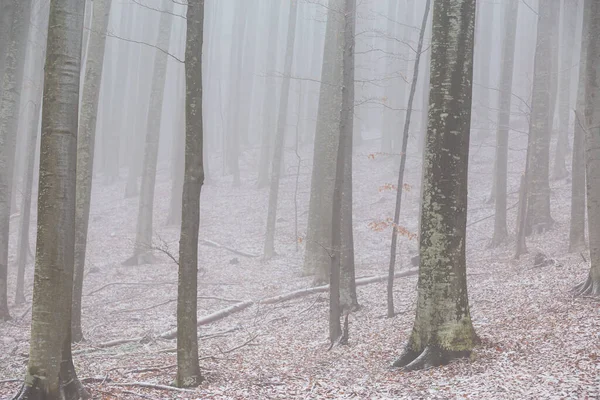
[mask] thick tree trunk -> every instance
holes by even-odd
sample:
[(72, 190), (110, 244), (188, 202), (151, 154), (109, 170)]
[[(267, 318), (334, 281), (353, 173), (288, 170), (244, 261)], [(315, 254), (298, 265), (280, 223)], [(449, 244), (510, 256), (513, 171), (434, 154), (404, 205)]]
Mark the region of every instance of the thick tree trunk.
[(179, 267), (177, 313), (177, 371), (176, 384), (180, 387), (196, 386), (202, 381), (198, 361), (197, 300), (198, 258), (198, 238), (201, 188), (204, 180), (203, 161), (202, 65), (203, 24), (204, 18), (204, 0), (191, 0), (188, 5), (187, 14), (187, 33), (185, 57), (186, 87), (186, 129), (185, 152), (185, 169), (182, 202), (182, 220), (179, 251)]
[(70, 343), (71, 302), (73, 279), (76, 185), (77, 119), (79, 99), (80, 73), (84, 2), (77, 0), (53, 0), (50, 9), (44, 91), (44, 99), (55, 99), (55, 101), (44, 101), (43, 108), (40, 161), (40, 176), (38, 206), (38, 227), (29, 361), (24, 385), (17, 399), (77, 399), (89, 397), (77, 379), (71, 358)]
[(554, 106), (553, 85), (553, 65), (553, 52), (554, 32), (558, 26), (558, 21), (560, 2), (546, 0), (539, 8), (539, 19), (537, 31), (537, 43), (535, 57), (531, 114), (528, 140), (529, 154), (529, 167), (527, 173), (527, 196), (526, 233), (529, 234), (534, 231), (541, 232), (551, 227), (554, 221), (551, 216), (550, 209), (549, 164), (550, 141), (552, 128), (552, 119)]
[(470, 129), (473, 62), (473, 45), (475, 14), (475, 0), (448, 0), (434, 3), (431, 75), (431, 90), (429, 120), (426, 149), (420, 245), (420, 263), (418, 285), (417, 309), (413, 330), (403, 354), (393, 365), (411, 370), (444, 364), (455, 358), (468, 355), (478, 340), (471, 321), (467, 292), (465, 252), (467, 203), (467, 179)]
[(135, 265), (152, 263), (154, 259), (152, 254), (153, 216), (154, 195), (162, 110), (166, 77), (168, 56), (165, 52), (169, 50), (172, 22), (173, 0), (163, 0), (162, 12), (160, 16), (157, 48), (162, 50), (156, 50), (154, 69), (151, 84), (150, 104), (147, 119), (147, 131), (145, 141), (145, 146), (142, 179), (139, 204), (135, 247), (133, 256), (124, 262), (124, 265)]
[(513, 75), (519, 0), (510, 0), (506, 6), (504, 23), (505, 29), (501, 60), (502, 59), (498, 117), (498, 127), (496, 141), (496, 146), (494, 190), (495, 210), (494, 231), (491, 246), (495, 247), (504, 242), (508, 235), (507, 224), (507, 181), (508, 159), (508, 148), (510, 125), (512, 90)]
[(274, 242), (275, 236), (277, 207), (280, 177), (283, 163), (284, 153), (285, 134), (287, 122), (288, 107), (290, 86), (295, 43), (298, 0), (291, 0), (289, 14), (284, 71), (284, 75), (281, 91), (274, 152), (272, 161), (268, 211), (267, 220), (266, 235), (263, 255), (265, 259), (269, 259), (273, 257), (275, 253)]
[[(258, 178), (257, 184), (258, 188), (264, 188), (268, 186), (270, 181), (269, 176), (269, 162), (271, 158), (272, 148), (272, 144), (276, 131), (276, 122), (275, 118), (277, 105), (276, 98), (276, 82), (273, 76), (266, 76), (262, 110), (263, 116), (263, 121), (261, 135), (261, 141), (259, 165)], [(277, 1), (270, 5), (269, 28), (267, 50), (267, 74), (271, 74), (276, 67), (278, 42), (279, 18), (281, 2)]]
[(561, 58), (559, 77), (560, 81), (558, 118), (559, 120), (557, 145), (555, 155), (553, 175), (553, 179), (562, 179), (568, 177), (568, 172), (565, 165), (565, 161), (569, 145), (568, 139), (569, 133), (571, 108), (570, 105), (572, 66), (574, 55), (575, 34), (578, 14), (577, 10), (578, 0), (565, 0), (563, 4), (562, 29)]
[(9, 236), (9, 229), (15, 158), (16, 142), (19, 120), (20, 99), (25, 63), (29, 24), (31, 4), (31, 0), (19, 0), (14, 2), (13, 22), (9, 37), (3, 74), (1, 83), (2, 87), (2, 95), (0, 99), (0, 320), (10, 319), (7, 298), (7, 275)]
[(578, 295), (585, 295), (600, 296), (600, 131), (598, 127), (600, 123), (600, 43), (597, 39), (600, 34), (600, 3), (592, 0), (586, 0), (586, 8), (585, 13), (589, 15), (589, 26), (586, 32), (589, 36), (586, 52), (586, 85), (585, 134), (587, 193), (587, 204), (590, 259), (591, 266), (588, 279), (576, 288)]
[(80, 124), (77, 143), (77, 180), (75, 226), (74, 286), (73, 291), (71, 331), (73, 340), (78, 342), (84, 339), (81, 323), (81, 306), (87, 242), (91, 195), (98, 107), (104, 60), (106, 36), (112, 0), (94, 0), (92, 26), (89, 42), (89, 50), (86, 65), (81, 109), (79, 119)]
[(331, 215), (335, 177), (335, 162), (337, 151), (340, 120), (340, 107), (341, 103), (343, 40), (344, 20), (340, 12), (344, 6), (343, 0), (331, 0), (329, 4), (329, 9), (327, 17), (326, 36), (323, 57), (323, 62), (315, 138), (308, 221), (304, 266), (304, 275), (315, 274), (315, 283), (322, 283), (327, 282), (329, 275), (329, 268), (331, 261)]
[(402, 198), (404, 183), (404, 174), (406, 162), (407, 149), (412, 111), (413, 103), (416, 91), (418, 80), (420, 59), (423, 46), (424, 37), (427, 26), (431, 1), (427, 0), (421, 26), (421, 30), (417, 47), (410, 92), (409, 93), (406, 116), (404, 123), (401, 154), (401, 158), (396, 193), (396, 200), (395, 211), (392, 229), (392, 235), (387, 287), (387, 315), (389, 319), (395, 315), (393, 299), (393, 280), (394, 280), (398, 233), (399, 227), (399, 220), (402, 202)]

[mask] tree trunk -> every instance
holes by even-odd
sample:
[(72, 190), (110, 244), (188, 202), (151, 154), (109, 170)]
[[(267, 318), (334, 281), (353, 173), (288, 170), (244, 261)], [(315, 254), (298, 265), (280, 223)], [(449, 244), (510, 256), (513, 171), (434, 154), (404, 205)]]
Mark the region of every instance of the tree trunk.
[[(171, 166), (171, 177), (172, 183), (170, 205), (169, 210), (169, 214), (167, 218), (167, 225), (177, 226), (181, 224), (182, 210), (182, 197), (185, 163), (185, 93), (184, 95), (185, 88), (182, 88), (181, 81), (182, 74), (178, 72), (176, 80), (176, 93), (174, 127), (173, 132)], [(180, 112), (182, 109), (180, 102), (181, 97), (184, 100), (183, 113)]]
[(539, 8), (539, 19), (537, 31), (537, 43), (535, 56), (532, 101), (528, 146), (530, 150), (527, 183), (527, 194), (526, 233), (541, 232), (551, 227), (554, 221), (551, 216), (550, 209), (549, 164), (550, 141), (552, 128), (552, 118), (554, 105), (552, 77), (554, 31), (557, 27), (560, 2), (547, 0)]
[(93, 0), (93, 10), (92, 27), (89, 42), (89, 50), (86, 65), (81, 110), (79, 119), (80, 123), (77, 144), (77, 182), (75, 227), (74, 285), (73, 290), (71, 332), (73, 341), (78, 342), (84, 339), (81, 323), (81, 306), (87, 242), (93, 171), (98, 106), (104, 61), (106, 36), (112, 0)]
[(403, 354), (393, 365), (411, 370), (426, 368), (447, 363), (455, 358), (469, 355), (477, 340), (470, 316), (467, 291), (465, 250), (467, 209), (467, 178), (470, 128), (473, 61), (473, 45), (475, 14), (475, 0), (449, 0), (434, 2), (430, 107), (426, 149), (422, 215), (421, 219), (422, 229), (420, 240), (420, 263), (418, 285), (417, 309), (413, 330)]
[(335, 177), (335, 163), (339, 137), (340, 115), (342, 76), (343, 37), (344, 21), (340, 11), (344, 6), (343, 0), (330, 0), (327, 18), (325, 44), (324, 48), (318, 111), (314, 147), (313, 167), (312, 172), (306, 245), (304, 263), (304, 275), (315, 274), (315, 283), (324, 283), (328, 281), (331, 259), (331, 215)]
[(395, 269), (397, 241), (399, 226), (399, 220), (401, 208), (404, 183), (404, 174), (406, 162), (407, 148), (412, 111), (413, 103), (416, 91), (418, 80), (420, 59), (423, 46), (424, 37), (427, 27), (427, 23), (430, 7), (430, 0), (427, 0), (424, 15), (422, 21), (420, 34), (416, 52), (416, 57), (414, 65), (412, 81), (408, 99), (406, 117), (404, 123), (401, 154), (401, 158), (396, 193), (396, 200), (395, 211), (392, 229), (390, 260), (388, 272), (387, 293), (387, 315), (389, 319), (395, 315), (393, 300), (393, 284)]
[(572, 162), (571, 214), (569, 238), (569, 252), (582, 251), (585, 247), (585, 212), (586, 180), (585, 141), (585, 131), (586, 87), (586, 63), (587, 59), (586, 54), (588, 42), (590, 37), (588, 31), (589, 15), (584, 14), (584, 18), (582, 32), (579, 72), (579, 77), (574, 132)]
[(269, 259), (273, 257), (275, 253), (274, 244), (279, 185), (284, 153), (285, 134), (287, 123), (287, 118), (292, 67), (294, 56), (294, 50), (298, 2), (297, 0), (291, 0), (289, 13), (284, 72), (280, 99), (276, 138), (271, 170), (271, 178), (265, 243), (264, 250), (264, 258)]
[(191, 0), (188, 5), (187, 14), (187, 32), (185, 58), (186, 86), (186, 130), (185, 153), (185, 170), (182, 201), (182, 220), (179, 251), (179, 269), (177, 311), (177, 371), (176, 384), (180, 387), (197, 386), (202, 380), (198, 360), (197, 304), (198, 240), (201, 187), (204, 179), (203, 164), (203, 123), (202, 100), (202, 55), (204, 8), (204, 0)]
[(588, 15), (589, 21), (589, 28), (585, 31), (589, 36), (586, 52), (586, 83), (585, 134), (587, 194), (588, 229), (589, 235), (590, 261), (591, 265), (588, 278), (576, 288), (578, 295), (600, 296), (600, 132), (598, 128), (600, 124), (600, 41), (596, 40), (600, 34), (600, 3), (590, 0), (585, 0), (586, 7), (584, 15)]
[[(261, 134), (261, 141), (259, 165), (259, 172), (257, 184), (258, 188), (266, 188), (269, 184), (269, 162), (271, 158), (272, 141), (276, 130), (276, 125), (275, 116), (277, 104), (276, 99), (276, 82), (273, 76), (267, 76), (265, 79), (265, 86), (262, 109), (263, 117), (263, 124)], [(279, 18), (281, 2), (277, 1), (270, 5), (269, 25), (267, 49), (267, 68), (271, 68), (266, 71), (267, 75), (276, 70), (278, 41)]]
[[(6, 63), (6, 57), (7, 51), (10, 41), (10, 33), (12, 29), (14, 8), (16, 2), (12, 0), (3, 0), (0, 4), (0, 80), (4, 75), (4, 70)], [(0, 99), (2, 95), (2, 81), (0, 81)]]
[(492, 124), (490, 120), (491, 110), (490, 92), (492, 85), (490, 77), (492, 50), (494, 46), (493, 35), (494, 9), (496, 7), (495, 3), (478, 0), (477, 17), (476, 25), (477, 29), (477, 39), (476, 44), (474, 73), (476, 77), (477, 88), (474, 90), (476, 107), (477, 130), (476, 139), (482, 141), (489, 137), (492, 128)]
[(559, 103), (558, 118), (559, 116), (558, 136), (554, 164), (553, 179), (562, 179), (568, 177), (568, 172), (565, 165), (565, 161), (569, 145), (568, 138), (570, 123), (570, 104), (572, 65), (574, 57), (575, 34), (578, 14), (577, 9), (578, 0), (565, 0), (563, 4), (562, 29), (561, 60), (559, 75), (560, 79)]
[(491, 246), (496, 247), (505, 241), (508, 235), (507, 226), (507, 181), (508, 159), (508, 148), (510, 125), (512, 90), (513, 75), (519, 0), (510, 0), (506, 6), (504, 23), (505, 29), (501, 60), (502, 59), (500, 91), (499, 97), (498, 126), (496, 141), (496, 146), (494, 190), (495, 210), (494, 231)]
[(397, 121), (397, 115), (399, 111), (395, 110), (396, 106), (396, 98), (400, 97), (400, 93), (397, 93), (393, 90), (396, 88), (394, 74), (398, 74), (399, 65), (395, 60), (394, 54), (399, 47), (396, 42), (396, 19), (398, 4), (399, 0), (388, 0), (386, 36), (386, 57), (385, 72), (386, 86), (384, 90), (385, 94), (384, 98), (383, 117), (382, 135), (380, 151), (384, 153), (391, 152), (393, 140), (396, 133), (394, 127), (398, 126)]
[(89, 397), (78, 380), (72, 362), (70, 347), (71, 302), (73, 279), (76, 186), (77, 118), (79, 99), (80, 73), (84, 2), (77, 0), (52, 0), (50, 9), (44, 89), (44, 99), (55, 99), (55, 101), (45, 101), (43, 105), (38, 204), (38, 226), (29, 361), (24, 385), (17, 399), (77, 399)]
[(9, 37), (4, 68), (4, 73), (2, 77), (2, 96), (0, 100), (0, 321), (10, 319), (7, 298), (7, 276), (9, 237), (9, 229), (15, 158), (16, 142), (19, 120), (20, 99), (25, 63), (29, 24), (31, 4), (31, 0), (19, 0), (14, 2), (13, 22)]
[(157, 48), (156, 52), (151, 86), (150, 103), (147, 119), (147, 131), (145, 141), (145, 146), (142, 179), (139, 204), (135, 247), (133, 256), (124, 262), (124, 265), (135, 265), (152, 263), (154, 259), (152, 254), (153, 218), (154, 195), (162, 110), (166, 77), (168, 54), (171, 34), (173, 4), (173, 0), (163, 0), (163, 11), (160, 15)]

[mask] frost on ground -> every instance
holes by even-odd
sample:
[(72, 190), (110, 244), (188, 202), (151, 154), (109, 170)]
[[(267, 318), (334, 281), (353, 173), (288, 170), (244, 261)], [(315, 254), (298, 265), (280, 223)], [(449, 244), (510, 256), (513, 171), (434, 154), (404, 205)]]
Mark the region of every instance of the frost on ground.
[[(474, 324), (482, 342), (469, 359), (431, 370), (411, 373), (390, 369), (391, 362), (399, 355), (413, 324), (417, 277), (399, 278), (395, 284), (396, 318), (385, 319), (385, 282), (358, 287), (361, 309), (350, 316), (350, 343), (327, 352), (328, 295), (323, 293), (272, 305), (255, 305), (200, 329), (201, 366), (206, 381), (194, 391), (175, 391), (129, 383), (171, 384), (175, 376), (175, 341), (160, 339), (159, 334), (175, 328), (176, 266), (165, 253), (157, 252), (158, 264), (126, 268), (119, 264), (132, 254), (138, 199), (123, 199), (124, 182), (104, 187), (100, 178), (95, 184), (90, 224), (88, 258), (83, 307), (85, 342), (74, 346), (77, 372), (98, 399), (167, 399), (358, 398), (371, 399), (422, 398), (525, 399), (600, 398), (600, 302), (590, 298), (574, 298), (569, 290), (586, 278), (589, 266), (579, 254), (567, 254), (570, 182), (552, 182), (552, 211), (557, 224), (550, 232), (528, 239), (529, 254), (515, 262), (513, 237), (506, 246), (492, 250), (487, 248), (493, 229), (493, 205), (485, 203), (491, 187), (491, 153), (473, 148), (470, 169), (468, 248), (469, 293)], [(260, 299), (312, 286), (310, 277), (301, 276), (310, 183), (310, 158), (303, 159), (298, 195), (299, 241), (294, 233), (294, 152), (286, 153), (288, 165), (280, 194), (276, 247), (278, 256), (268, 262), (210, 246), (200, 246), (199, 317), (242, 301)], [(377, 229), (393, 214), (394, 193), (388, 184), (396, 181), (397, 157), (376, 154), (368, 144), (355, 151), (354, 212), (357, 277), (386, 274), (390, 242), (389, 229)], [(241, 188), (232, 188), (230, 178), (212, 175), (211, 183), (203, 189), (200, 237), (252, 255), (262, 253), (268, 192), (254, 188), (254, 175), (248, 175)], [(29, 304), (12, 308), (13, 321), (0, 323), (0, 398), (16, 393), (19, 383), (4, 381), (23, 377), (28, 355), (32, 267), (31, 262), (27, 274)], [(178, 228), (165, 226), (171, 187), (165, 165), (158, 173), (155, 207), (155, 245), (177, 255)], [(409, 158), (401, 224), (410, 232), (417, 231), (419, 157)], [(410, 257), (416, 254), (416, 242), (407, 235), (400, 241), (398, 269), (410, 269)], [(510, 162), (509, 207), (517, 201), (517, 184), (523, 165), (519, 154)], [(534, 268), (533, 256), (538, 250), (557, 260), (556, 264)], [(14, 262), (16, 238), (13, 233), (11, 245), (11, 266)], [(515, 209), (511, 209), (509, 231), (514, 232)], [(15, 270), (10, 269), (11, 291), (13, 295)], [(246, 154), (246, 160), (254, 160), (254, 154)]]

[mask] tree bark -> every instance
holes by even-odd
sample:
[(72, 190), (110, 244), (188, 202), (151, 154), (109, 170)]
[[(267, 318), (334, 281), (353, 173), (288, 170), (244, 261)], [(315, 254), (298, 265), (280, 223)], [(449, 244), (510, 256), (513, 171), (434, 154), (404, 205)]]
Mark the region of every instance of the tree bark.
[(10, 219), (17, 132), (18, 132), (20, 99), (25, 63), (31, 4), (31, 0), (14, 0), (13, 22), (9, 37), (4, 68), (4, 73), (2, 77), (2, 96), (0, 100), (0, 321), (10, 319), (7, 298), (7, 283), (9, 232)]
[(202, 97), (202, 58), (204, 7), (204, 0), (193, 0), (188, 3), (187, 14), (187, 31), (185, 57), (186, 89), (186, 129), (185, 152), (185, 169), (182, 200), (182, 219), (179, 252), (179, 267), (177, 313), (177, 372), (176, 383), (178, 387), (197, 386), (202, 381), (198, 361), (197, 302), (198, 256), (198, 240), (201, 188), (204, 180), (203, 161), (203, 120)]
[(52, 0), (50, 10), (45, 75), (40, 160), (40, 176), (38, 206), (38, 226), (29, 360), (24, 384), (17, 399), (77, 399), (89, 397), (77, 379), (72, 361), (70, 347), (71, 300), (73, 283), (76, 184), (77, 120), (79, 99), (80, 69), (84, 12), (84, 2), (77, 0)]
[(157, 48), (162, 50), (156, 50), (153, 74), (152, 78), (149, 111), (147, 117), (147, 131), (146, 135), (142, 179), (139, 202), (136, 238), (134, 253), (132, 257), (125, 261), (123, 265), (135, 265), (152, 263), (154, 259), (152, 254), (153, 216), (154, 195), (162, 110), (166, 77), (168, 54), (171, 34), (173, 4), (173, 0), (163, 0), (162, 12), (160, 16)]
[(420, 260), (416, 317), (413, 329), (403, 354), (393, 365), (411, 370), (420, 369), (447, 363), (455, 358), (469, 355), (477, 340), (470, 316), (467, 291), (465, 250), (467, 205), (467, 180), (472, 93), (473, 55), (473, 45), (475, 14), (475, 0), (447, 0), (434, 3), (429, 124), (427, 134), (420, 245)]
[(268, 211), (267, 219), (266, 236), (264, 250), (264, 258), (269, 259), (273, 257), (275, 253), (274, 242), (275, 236), (278, 196), (280, 177), (283, 163), (285, 136), (288, 109), (290, 85), (292, 69), (292, 65), (294, 58), (294, 50), (298, 2), (297, 0), (291, 0), (290, 6), (284, 70), (284, 74), (281, 91), (274, 152), (272, 161)]
[(496, 247), (505, 241), (508, 235), (507, 224), (507, 181), (508, 159), (508, 148), (510, 125), (513, 74), (515, 61), (515, 50), (519, 0), (510, 0), (506, 6), (504, 23), (505, 29), (504, 40), (501, 57), (502, 61), (498, 117), (498, 127), (496, 141), (496, 146), (494, 190), (495, 209), (494, 230), (491, 246)]
[(92, 183), (98, 107), (104, 62), (106, 36), (112, 0), (94, 0), (88, 56), (86, 64), (81, 110), (79, 118), (80, 125), (77, 142), (77, 178), (75, 224), (74, 286), (73, 290), (71, 332), (73, 342), (78, 342), (84, 339), (81, 323), (81, 306), (86, 254)]

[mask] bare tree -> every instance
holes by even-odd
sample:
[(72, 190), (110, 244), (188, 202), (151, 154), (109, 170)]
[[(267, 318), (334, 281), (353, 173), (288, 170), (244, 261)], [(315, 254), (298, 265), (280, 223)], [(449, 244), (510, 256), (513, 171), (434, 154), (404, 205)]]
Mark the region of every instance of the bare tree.
[(473, 45), (475, 14), (475, 0), (447, 0), (434, 2), (429, 123), (427, 135), (420, 245), (420, 262), (416, 314), (414, 326), (408, 342), (401, 357), (394, 362), (394, 366), (414, 370), (447, 363), (456, 358), (469, 355), (478, 340), (471, 321), (467, 291), (465, 250), (467, 205), (467, 185), (473, 64)]
[(71, 355), (70, 326), (73, 277), (75, 222), (77, 143), (77, 122), (79, 98), (81, 52), (84, 11), (84, 2), (77, 0), (51, 0), (45, 70), (44, 98), (56, 100), (44, 102), (43, 107), (40, 162), (40, 179), (38, 199), (38, 227), (29, 360), (24, 384), (16, 398), (31, 400), (54, 399), (79, 399), (90, 397), (77, 378)]

